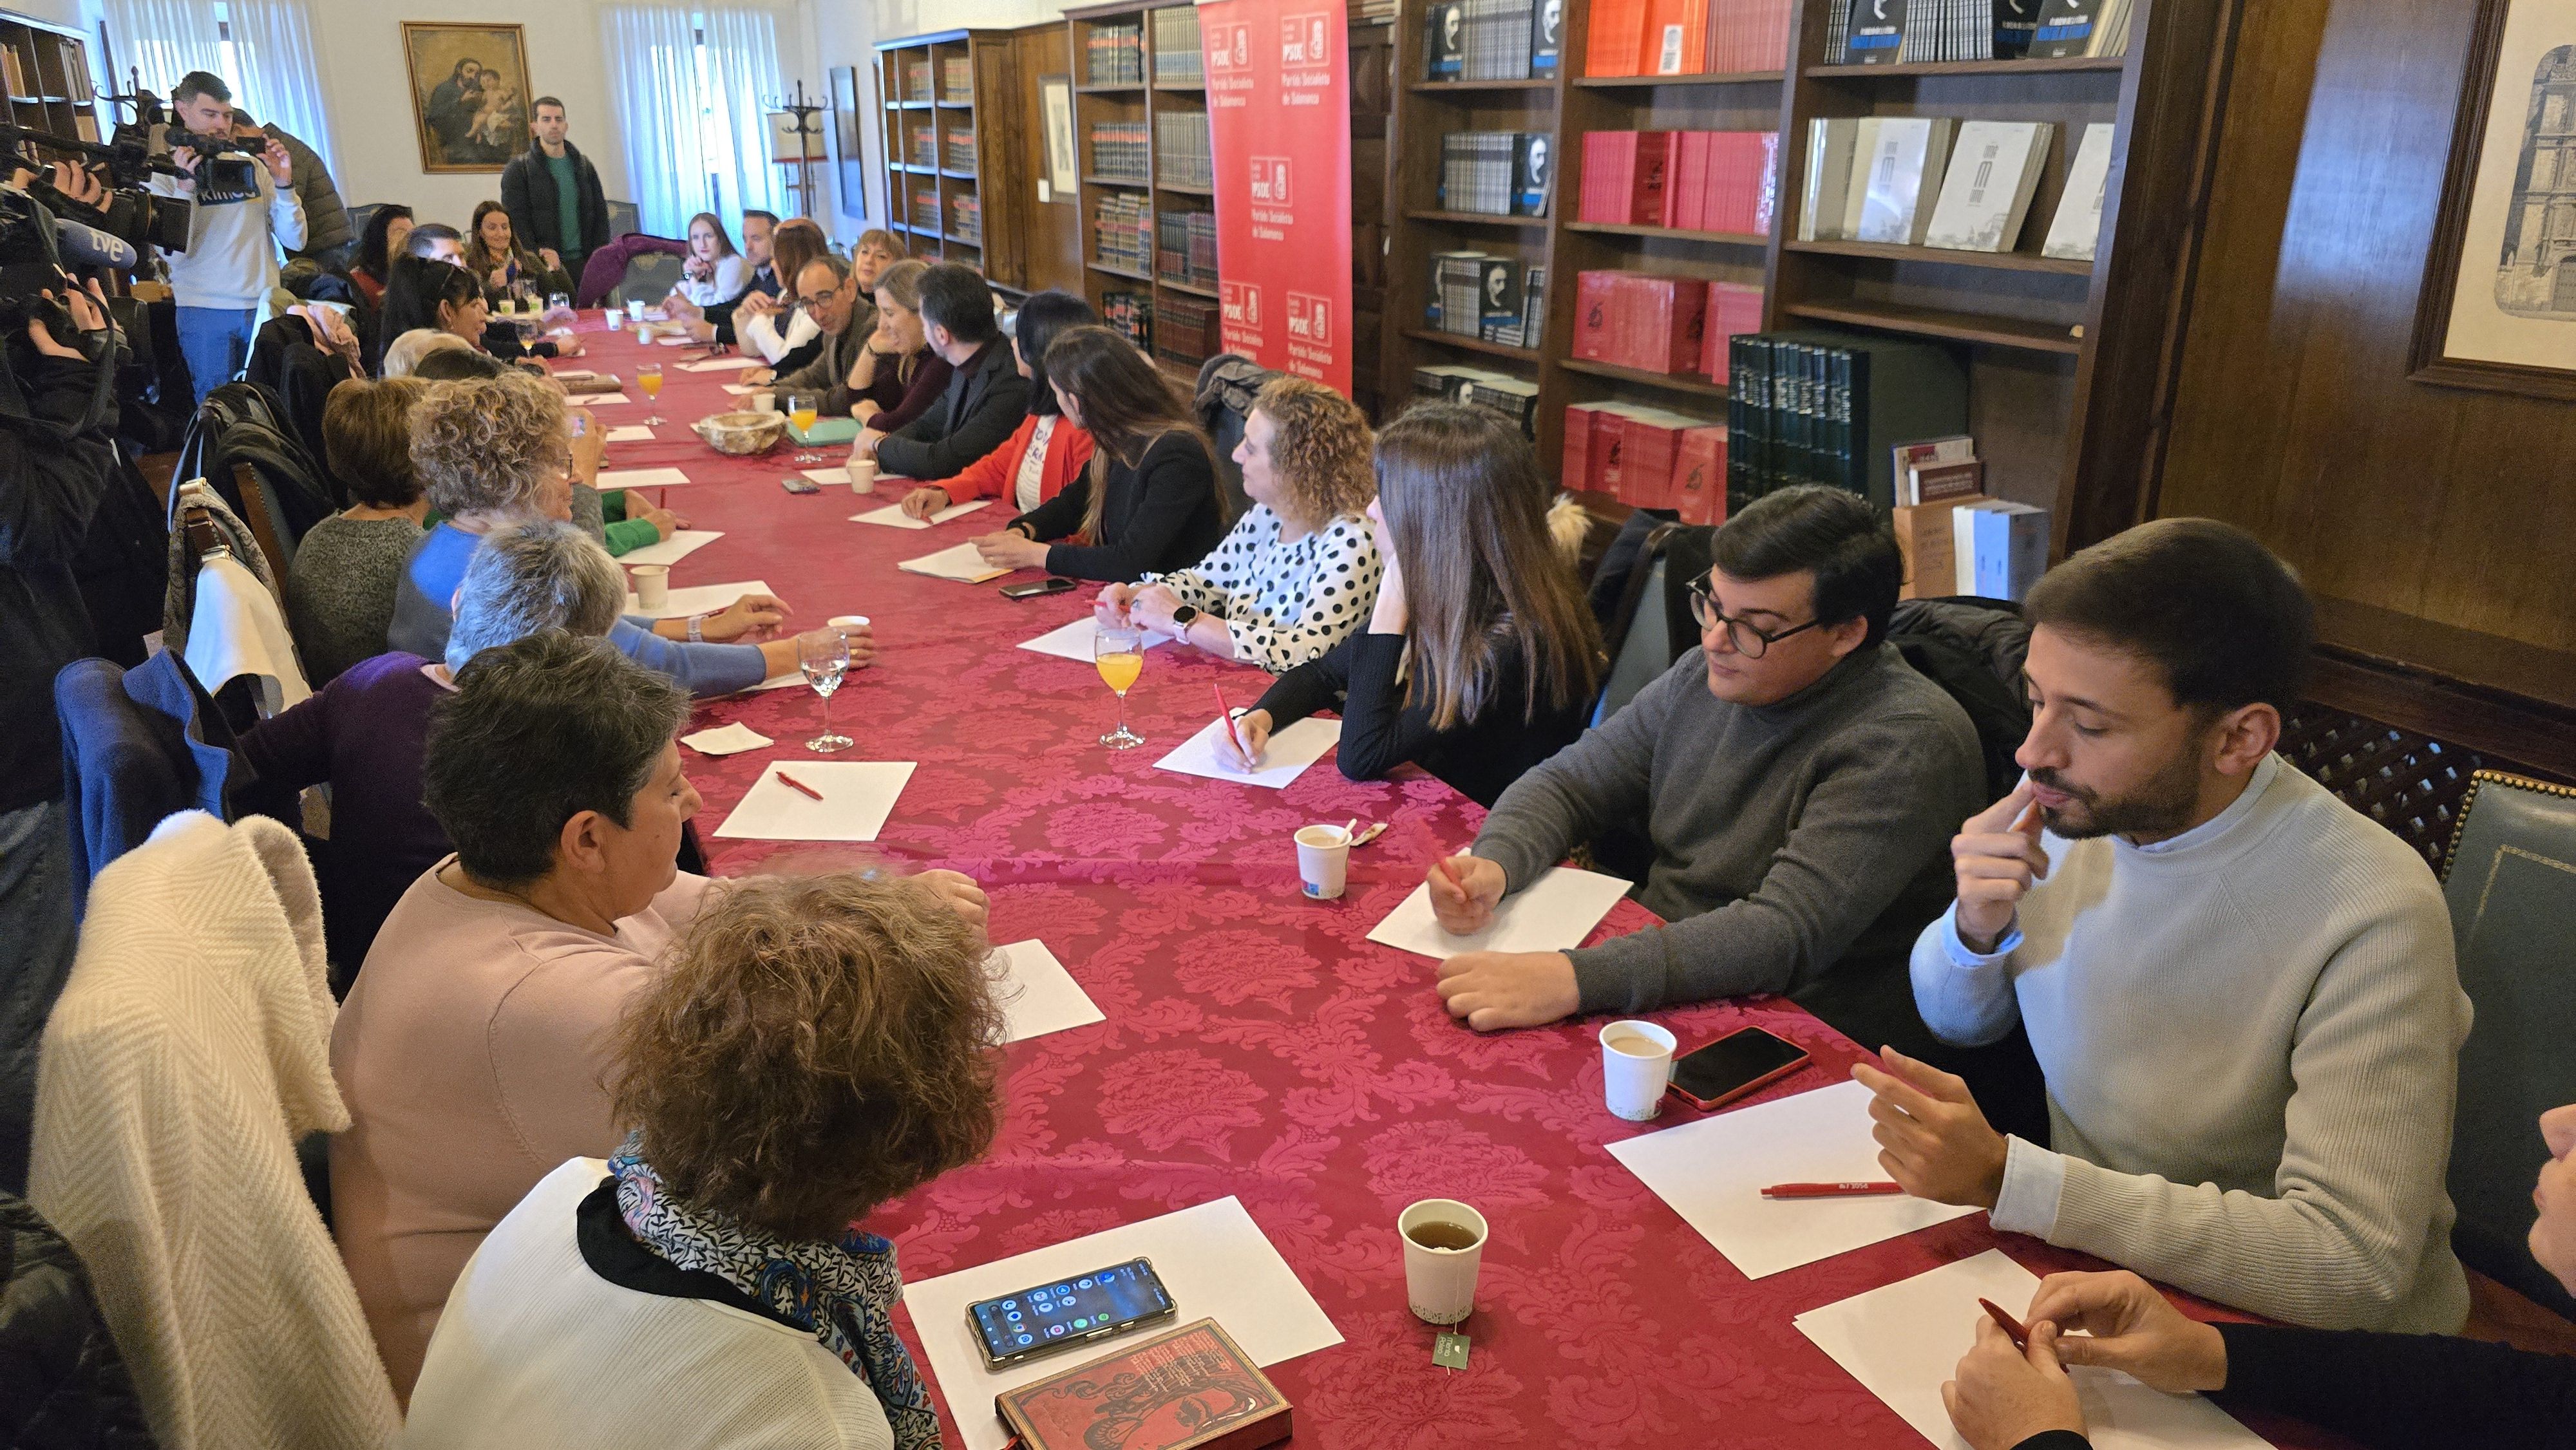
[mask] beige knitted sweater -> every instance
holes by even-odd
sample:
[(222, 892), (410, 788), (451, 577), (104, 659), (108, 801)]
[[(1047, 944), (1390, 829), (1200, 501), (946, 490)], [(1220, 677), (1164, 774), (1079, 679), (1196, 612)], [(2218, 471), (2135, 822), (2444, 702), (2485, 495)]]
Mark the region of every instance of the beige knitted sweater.
[(163, 1450), (314, 1450), (391, 1445), (400, 1417), (349, 1279), (301, 1179), (293, 1144), (305, 1132), (342, 1130), (349, 1121), (327, 1063), (334, 1006), (326, 985), (320, 909), (312, 872), (292, 831), (262, 817), (230, 827), (199, 811), (168, 817), (146, 843), (108, 867), (95, 882), (74, 966), (41, 1041), (29, 1199), (81, 1255)]

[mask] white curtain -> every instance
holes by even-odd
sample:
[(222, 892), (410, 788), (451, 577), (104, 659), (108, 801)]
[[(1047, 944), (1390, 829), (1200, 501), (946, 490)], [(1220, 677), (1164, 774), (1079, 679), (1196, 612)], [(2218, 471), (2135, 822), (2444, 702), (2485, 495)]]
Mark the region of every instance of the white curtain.
[(321, 156), (326, 167), (336, 170), (321, 82), (309, 0), (227, 0), (230, 31), (241, 75), (229, 77), (241, 105), (263, 124), (273, 124), (303, 141)]
[(220, 71), (221, 41), (212, 0), (103, 0), (103, 15), (118, 74), (112, 79), (121, 91), (128, 66), (139, 70), (143, 86), (167, 99), (174, 84), (189, 70)]
[(601, 8), (602, 38), (640, 229), (649, 234), (672, 238), (682, 237), (688, 217), (709, 208), (708, 166), (702, 123), (704, 95), (697, 64), (694, 28), (688, 7), (676, 5), (612, 5)]
[(702, 70), (691, 6), (683, 4), (627, 4), (602, 7), (602, 39), (640, 227), (652, 235), (680, 238), (694, 213), (717, 210), (738, 238), (740, 212), (746, 207), (779, 210), (784, 189), (768, 154), (763, 102), (783, 91), (776, 16), (768, 9), (737, 7), (704, 10), (706, 51)]

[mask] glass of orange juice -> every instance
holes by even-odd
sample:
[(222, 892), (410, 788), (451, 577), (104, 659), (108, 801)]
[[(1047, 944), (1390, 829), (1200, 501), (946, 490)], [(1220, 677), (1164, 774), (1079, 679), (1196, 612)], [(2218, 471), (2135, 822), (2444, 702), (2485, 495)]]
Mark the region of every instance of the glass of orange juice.
[(1113, 689), (1119, 700), (1117, 728), (1099, 738), (1099, 744), (1114, 750), (1128, 749), (1144, 744), (1144, 739), (1130, 730), (1124, 718), (1124, 699), (1140, 675), (1143, 661), (1142, 633), (1136, 628), (1099, 624), (1095, 636), (1095, 664), (1103, 680)]
[[(657, 401), (663, 382), (663, 370), (658, 362), (646, 362), (638, 364), (637, 373), (638, 384), (649, 400)], [(667, 420), (656, 414), (644, 420), (645, 426), (660, 426)]]
[[(810, 431), (818, 419), (822, 399), (819, 394), (810, 392), (793, 392), (785, 398), (786, 410), (791, 422), (800, 435)], [(798, 453), (794, 461), (801, 463), (814, 463), (822, 461), (823, 455), (809, 447)]]

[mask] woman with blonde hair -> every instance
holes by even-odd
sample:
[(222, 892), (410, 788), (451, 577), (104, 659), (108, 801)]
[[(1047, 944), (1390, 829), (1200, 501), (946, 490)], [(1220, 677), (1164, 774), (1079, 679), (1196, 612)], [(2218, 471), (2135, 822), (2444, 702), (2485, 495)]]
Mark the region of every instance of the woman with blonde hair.
[(1605, 666), (1601, 641), (1572, 559), (1549, 529), (1550, 494), (1529, 441), (1495, 414), (1462, 405), (1438, 404), (1413, 408), (1378, 436), (1375, 452), (1376, 498), (1368, 507), (1386, 569), (1366, 628), (1321, 657), (1284, 674), (1236, 724), (1249, 758), (1226, 742), (1220, 749), (1248, 768), (1277, 729), (1338, 704), (1343, 722), (1338, 764), (1351, 780), (1376, 779), (1410, 761), (1487, 807), (1514, 781), (1583, 731)]
[(1372, 437), (1365, 416), (1353, 401), (1314, 381), (1280, 374), (1259, 389), (1234, 456), (1253, 504), (1217, 548), (1189, 568), (1146, 577), (1142, 585), (1112, 584), (1100, 593), (1095, 607), (1104, 619), (1137, 623), (1222, 658), (1244, 660), (1280, 674), (1324, 654), (1361, 626), (1376, 598), (1382, 566), (1372, 526), (1363, 515), (1376, 491), (1370, 463)]
[(890, 1322), (903, 1287), (892, 1243), (862, 1226), (878, 1206), (984, 1154), (998, 1127), (1002, 1016), (979, 919), (936, 882), (838, 876), (743, 879), (708, 899), (659, 970), (636, 991), (609, 1042), (607, 1077), (617, 1122), (632, 1132), (610, 1158), (575, 1157), (544, 1178), (489, 1234), (454, 1284), (410, 1403), (405, 1443), (423, 1450), (500, 1445), (823, 1445), (921, 1450), (940, 1443), (939, 1421), (921, 1372)]
[(851, 398), (850, 415), (878, 439), (865, 439), (861, 456), (873, 456), (874, 442), (919, 418), (946, 390), (954, 369), (928, 345), (921, 313), (921, 285), (929, 264), (909, 258), (881, 269), (872, 288), (877, 308), (875, 329), (845, 379)]

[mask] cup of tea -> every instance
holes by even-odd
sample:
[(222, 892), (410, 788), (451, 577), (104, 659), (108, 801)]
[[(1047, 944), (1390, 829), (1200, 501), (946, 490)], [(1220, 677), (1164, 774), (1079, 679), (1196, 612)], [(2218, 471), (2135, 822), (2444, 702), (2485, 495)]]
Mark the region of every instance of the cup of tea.
[(1658, 1116), (1678, 1041), (1670, 1031), (1649, 1021), (1621, 1020), (1609, 1023), (1600, 1031), (1607, 1107), (1617, 1116), (1630, 1121), (1648, 1121)]
[(777, 398), (775, 392), (763, 391), (748, 395), (748, 400), (753, 411), (764, 413), (776, 413), (778, 409)]
[(1483, 1216), (1470, 1205), (1451, 1199), (1425, 1199), (1408, 1206), (1397, 1218), (1402, 1239), (1408, 1303), (1415, 1316), (1434, 1325), (1452, 1325), (1469, 1317), (1489, 1226)]
[(638, 603), (645, 610), (658, 610), (668, 603), (668, 581), (670, 570), (668, 565), (637, 565), (630, 568)]
[(876, 483), (878, 465), (874, 458), (853, 455), (847, 462), (847, 475), (854, 493), (867, 494), (872, 492)]
[(1346, 870), (1352, 836), (1342, 825), (1318, 824), (1299, 829), (1294, 836), (1302, 892), (1308, 899), (1329, 900), (1342, 897), (1346, 886)]

